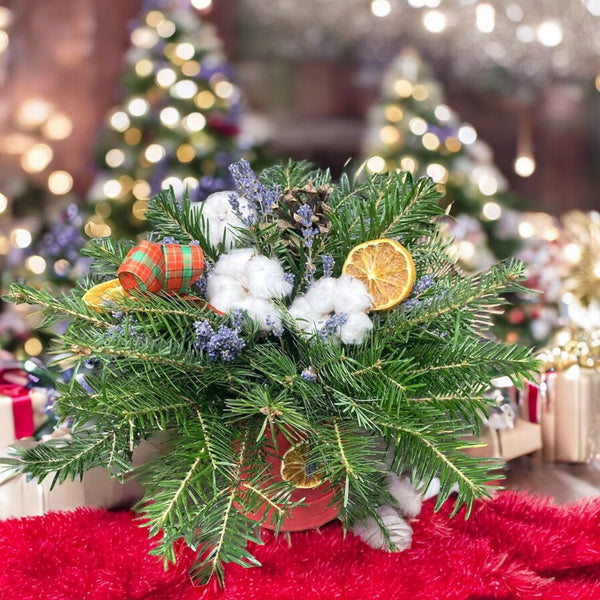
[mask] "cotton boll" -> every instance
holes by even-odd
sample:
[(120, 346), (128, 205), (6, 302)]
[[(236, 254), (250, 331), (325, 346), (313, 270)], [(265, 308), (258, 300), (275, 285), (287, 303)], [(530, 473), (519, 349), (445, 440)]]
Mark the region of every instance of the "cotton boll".
[(230, 312), (246, 299), (247, 295), (242, 285), (234, 278), (223, 275), (216, 275), (212, 272), (208, 278), (206, 293), (206, 298), (211, 305), (222, 312)]
[(292, 286), (290, 282), (286, 281), (283, 269), (279, 263), (262, 255), (254, 255), (249, 263), (246, 275), (250, 293), (253, 297), (262, 298), (278, 298), (289, 295), (292, 290)]
[(313, 311), (305, 296), (298, 296), (293, 302), (289, 309), (290, 314), (294, 319), (299, 329), (306, 332), (316, 332), (319, 326), (323, 324), (324, 320), (322, 315)]
[(330, 277), (317, 280), (305, 294), (305, 298), (313, 311), (322, 315), (333, 313), (335, 309), (335, 297), (337, 293), (338, 280)]
[(408, 476), (399, 476), (395, 473), (390, 471), (386, 473), (386, 481), (388, 490), (392, 495), (396, 501), (398, 508), (403, 515), (410, 517), (415, 517), (421, 512), (422, 502), (422, 497), (410, 480)]
[(206, 219), (209, 229), (209, 242), (212, 247), (216, 247), (222, 242), (225, 234), (225, 246), (228, 250), (235, 245), (236, 231), (237, 228), (245, 228), (246, 226), (231, 205), (231, 195), (235, 194), (239, 203), (239, 213), (243, 218), (250, 219), (254, 218), (255, 212), (249, 205), (245, 197), (241, 196), (235, 192), (229, 191), (221, 191), (209, 195), (203, 202), (192, 205), (193, 209), (202, 211), (202, 216)]
[(248, 297), (237, 307), (246, 311), (249, 316), (258, 322), (260, 331), (265, 332), (273, 331), (282, 328), (282, 324), (281, 319), (277, 313), (275, 307), (265, 299), (252, 297)]
[(340, 327), (340, 338), (343, 343), (348, 344), (359, 344), (364, 341), (369, 331), (373, 328), (373, 324), (367, 314), (363, 312), (358, 312), (347, 315), (347, 321)]
[[(412, 542), (412, 529), (405, 519), (401, 517), (397, 511), (392, 507), (388, 506), (381, 506), (377, 511), (389, 534), (391, 540), (398, 551), (408, 549)], [(376, 549), (382, 549), (386, 547), (385, 538), (379, 526), (373, 517), (370, 517), (352, 527), (352, 531), (370, 546)]]
[(366, 312), (372, 305), (372, 300), (364, 284), (357, 279), (351, 276), (343, 275), (337, 281), (337, 287), (335, 297), (334, 308), (335, 312), (344, 312), (347, 314), (362, 312)]
[(250, 262), (256, 255), (257, 251), (253, 248), (242, 248), (233, 250), (220, 256), (212, 272), (214, 274), (227, 276), (242, 280), (246, 280), (246, 274), (249, 268)]

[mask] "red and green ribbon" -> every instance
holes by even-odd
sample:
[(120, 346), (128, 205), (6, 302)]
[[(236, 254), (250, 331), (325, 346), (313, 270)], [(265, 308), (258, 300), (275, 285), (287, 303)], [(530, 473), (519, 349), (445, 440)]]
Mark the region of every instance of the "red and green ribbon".
[(204, 267), (204, 259), (203, 252), (200, 246), (184, 245), (169, 243), (165, 244), (144, 241), (130, 250), (118, 269), (117, 274), (122, 288), (128, 293), (134, 292), (153, 293), (163, 292), (176, 293), (186, 290), (202, 275)]

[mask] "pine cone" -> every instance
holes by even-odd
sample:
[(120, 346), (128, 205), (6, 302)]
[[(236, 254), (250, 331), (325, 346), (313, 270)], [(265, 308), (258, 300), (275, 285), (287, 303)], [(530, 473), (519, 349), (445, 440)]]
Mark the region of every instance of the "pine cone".
[(291, 230), (301, 233), (305, 226), (303, 225), (301, 216), (297, 214), (298, 209), (303, 205), (308, 205), (312, 212), (311, 220), (314, 227), (318, 228), (320, 235), (328, 232), (331, 227), (331, 223), (328, 216), (332, 208), (327, 203), (327, 198), (333, 189), (330, 185), (320, 186), (318, 189), (314, 187), (313, 183), (309, 181), (303, 188), (295, 188), (291, 190), (286, 190), (283, 195), (275, 212), (278, 219), (278, 225), (282, 231)]

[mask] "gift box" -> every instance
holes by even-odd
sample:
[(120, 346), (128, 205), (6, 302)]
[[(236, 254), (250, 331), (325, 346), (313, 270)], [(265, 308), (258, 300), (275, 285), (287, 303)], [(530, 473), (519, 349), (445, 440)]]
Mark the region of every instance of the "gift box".
[[(53, 477), (49, 476), (39, 483), (7, 468), (0, 471), (0, 518), (35, 516), (58, 510), (70, 510), (83, 506), (88, 507), (113, 508), (130, 505), (141, 498), (143, 491), (140, 485), (133, 479), (128, 479), (123, 483), (111, 476), (107, 468), (97, 467), (85, 472), (82, 479), (68, 480), (51, 487)], [(134, 452), (134, 461), (136, 465), (142, 464), (161, 450), (159, 441), (144, 441)], [(57, 439), (69, 436), (69, 430), (64, 427), (55, 431), (52, 435), (46, 436), (39, 442), (30, 438), (16, 442), (12, 447), (28, 448), (38, 443), (43, 443), (49, 439)], [(10, 447), (4, 449), (0, 456), (11, 456)]]
[(573, 365), (562, 371), (546, 372), (542, 377), (541, 387), (542, 407), (542, 433), (544, 449), (543, 458), (548, 461), (578, 463), (587, 462), (594, 455), (600, 452), (600, 370), (585, 368), (578, 365)]
[(30, 437), (47, 419), (46, 409), (48, 400), (47, 391), (43, 388), (29, 388), (27, 374), (21, 368), (0, 368), (0, 448), (8, 445), (19, 439)]

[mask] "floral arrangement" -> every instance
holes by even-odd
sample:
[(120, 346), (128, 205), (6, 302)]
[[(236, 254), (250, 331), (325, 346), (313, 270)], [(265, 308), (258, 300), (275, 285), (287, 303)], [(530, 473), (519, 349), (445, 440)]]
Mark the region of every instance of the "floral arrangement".
[[(488, 329), (505, 293), (519, 290), (524, 267), (513, 259), (469, 278), (461, 274), (446, 252), (447, 239), (440, 230), (439, 194), (430, 178), (414, 181), (410, 174), (397, 172), (355, 183), (345, 176), (335, 183), (329, 172), (293, 162), (255, 174), (244, 160), (230, 167), (236, 190), (214, 194), (198, 205), (165, 191), (152, 199), (146, 216), (153, 229), (142, 244), (107, 238), (94, 240), (84, 252), (93, 259), (91, 279), (61, 297), (20, 285), (12, 285), (9, 300), (40, 305), (48, 323), (68, 318), (71, 324), (57, 342), (58, 361), (87, 373), (62, 386), (54, 410), (72, 425), (72, 440), (39, 445), (14, 459), (12, 465), (37, 478), (53, 472), (59, 481), (101, 464), (120, 477), (138, 477), (146, 492), (138, 506), (151, 535), (163, 532), (155, 552), (174, 560), (173, 544), (181, 538), (198, 553), (194, 575), (223, 579), (225, 562), (256, 566), (247, 542), (259, 542), (261, 525), (284, 531), (317, 524), (298, 515), (302, 509), (341, 519), (346, 527), (370, 515), (384, 528), (376, 509), (390, 500), (385, 472), (409, 473), (416, 485), (440, 478), (439, 508), (457, 488), (456, 509), (490, 493), (490, 465), (464, 454), (464, 434), (477, 432), (488, 402), (484, 395), (493, 377), (505, 374), (517, 383), (535, 367), (527, 349), (491, 340)], [(135, 447), (158, 436), (164, 448), (159, 459), (134, 467)]]

